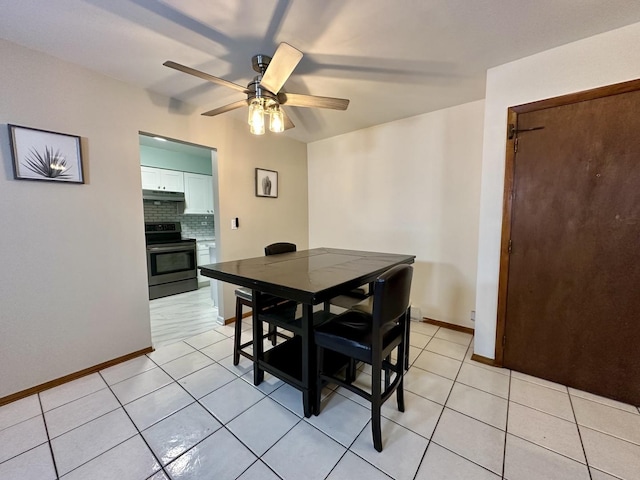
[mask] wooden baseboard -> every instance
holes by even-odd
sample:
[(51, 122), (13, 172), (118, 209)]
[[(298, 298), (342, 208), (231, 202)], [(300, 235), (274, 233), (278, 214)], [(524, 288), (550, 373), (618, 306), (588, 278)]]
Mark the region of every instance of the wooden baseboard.
[(422, 322), (437, 326), (453, 330), (471, 334), (472, 336), (474, 333), (474, 328), (466, 327), (441, 321), (424, 317), (423, 318)]
[(478, 355), (474, 353), (471, 358), (471, 360), (476, 361), (476, 362), (491, 366), (497, 366), (494, 359), (493, 359), (479, 355)]
[(151, 346), (144, 349), (121, 356), (116, 358), (70, 374), (21, 391), (4, 397), (0, 398), (0, 406), (4, 405), (40, 392), (50, 389), (79, 378), (99, 371), (104, 369), (129, 360), (153, 351)]
[[(235, 322), (235, 316), (224, 320), (224, 325), (227, 325)], [(251, 311), (244, 313), (242, 316), (243, 319), (248, 317), (252, 316), (252, 311)]]

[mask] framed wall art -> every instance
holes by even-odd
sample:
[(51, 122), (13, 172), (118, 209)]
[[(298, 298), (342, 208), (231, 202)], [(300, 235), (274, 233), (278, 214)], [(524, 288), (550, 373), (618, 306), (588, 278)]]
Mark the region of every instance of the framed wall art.
[(256, 196), (262, 197), (278, 198), (278, 172), (264, 169), (256, 168), (255, 180)]
[(13, 160), (14, 178), (24, 180), (35, 180), (72, 183), (84, 183), (83, 169), (80, 137), (72, 135), (13, 125), (8, 125)]

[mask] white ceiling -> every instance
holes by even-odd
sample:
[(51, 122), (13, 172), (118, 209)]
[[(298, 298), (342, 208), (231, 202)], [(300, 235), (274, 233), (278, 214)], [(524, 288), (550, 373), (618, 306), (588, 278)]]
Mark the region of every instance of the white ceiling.
[[(283, 134), (307, 142), (483, 98), (486, 69), (592, 35), (640, 21), (640, 0), (149, 0), (0, 0), (0, 37), (191, 104), (197, 113), (243, 99), (243, 94), (161, 66), (168, 59), (244, 85), (252, 79), (251, 57), (259, 52), (271, 56), (280, 42), (286, 41), (304, 52), (305, 56), (283, 88), (291, 92), (351, 99), (347, 112), (289, 107), (287, 111), (297, 127)], [(244, 118), (245, 109), (223, 114)]]

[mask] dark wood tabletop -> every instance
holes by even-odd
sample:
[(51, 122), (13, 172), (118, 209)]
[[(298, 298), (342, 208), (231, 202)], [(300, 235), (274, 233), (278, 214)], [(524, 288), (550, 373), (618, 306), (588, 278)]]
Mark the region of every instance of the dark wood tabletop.
[(315, 348), (313, 340), (314, 324), (324, 321), (334, 315), (327, 308), (314, 313), (314, 306), (375, 280), (378, 276), (393, 266), (414, 263), (415, 255), (381, 253), (328, 248), (317, 248), (308, 250), (218, 263), (200, 267), (203, 276), (253, 289), (253, 338), (260, 338), (263, 332), (263, 318), (268, 314), (259, 314), (262, 294), (269, 294), (302, 304), (302, 316), (293, 320), (280, 321), (274, 317), (269, 322), (294, 332), (295, 336), (265, 352), (261, 341), (253, 344), (254, 367), (254, 385), (263, 382), (265, 370), (302, 391), (304, 413), (307, 418), (312, 414), (315, 384)]
[(409, 264), (414, 263), (415, 255), (372, 252), (327, 248), (317, 248), (308, 250), (269, 256), (264, 256), (201, 266), (201, 275), (275, 295), (309, 305), (315, 305), (334, 297), (339, 294), (372, 281), (387, 269), (399, 264)]

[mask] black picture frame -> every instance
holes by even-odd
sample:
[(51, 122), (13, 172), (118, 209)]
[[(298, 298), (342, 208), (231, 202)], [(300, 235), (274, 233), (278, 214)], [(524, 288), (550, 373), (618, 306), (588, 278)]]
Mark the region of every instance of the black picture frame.
[(84, 178), (81, 145), (81, 138), (78, 136), (33, 128), (8, 124), (13, 164), (14, 178), (18, 180), (29, 180), (84, 184)]
[(255, 168), (255, 194), (257, 197), (278, 198), (278, 172), (259, 168)]

